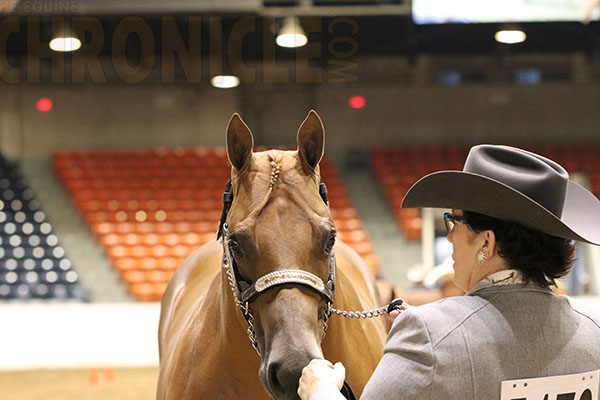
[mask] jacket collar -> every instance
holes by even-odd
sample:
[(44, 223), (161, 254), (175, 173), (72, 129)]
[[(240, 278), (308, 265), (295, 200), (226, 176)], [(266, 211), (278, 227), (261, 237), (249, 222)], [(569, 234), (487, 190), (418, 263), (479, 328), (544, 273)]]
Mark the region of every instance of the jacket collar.
[(523, 277), (521, 272), (517, 270), (513, 269), (508, 269), (499, 271), (487, 276), (472, 287), (466, 294), (469, 295), (484, 288), (495, 286), (511, 285), (520, 284), (524, 283)]

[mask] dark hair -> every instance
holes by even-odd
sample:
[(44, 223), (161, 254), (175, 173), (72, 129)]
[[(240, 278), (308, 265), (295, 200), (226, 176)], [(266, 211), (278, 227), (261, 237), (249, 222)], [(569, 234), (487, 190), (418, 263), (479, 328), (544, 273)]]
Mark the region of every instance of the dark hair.
[(526, 227), (514, 222), (501, 220), (474, 212), (465, 211), (464, 215), (467, 223), (473, 231), (480, 232), (491, 229), (495, 234), (499, 255), (504, 258), (510, 268), (519, 270), (523, 275), (525, 282), (533, 282), (543, 287), (556, 286), (556, 279), (563, 277), (569, 272), (575, 259), (575, 246), (571, 240), (552, 236)]

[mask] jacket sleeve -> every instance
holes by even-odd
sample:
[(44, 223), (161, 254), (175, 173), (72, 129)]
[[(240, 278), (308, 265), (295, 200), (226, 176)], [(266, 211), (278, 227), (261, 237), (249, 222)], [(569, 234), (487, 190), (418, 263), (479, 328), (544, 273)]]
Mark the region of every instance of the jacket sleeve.
[(328, 383), (319, 385), (313, 394), (310, 398), (310, 400), (345, 400), (345, 398), (335, 384), (326, 384)]
[[(388, 335), (383, 356), (366, 386), (360, 400), (419, 400), (428, 399), (433, 378), (434, 360), (429, 332), (420, 314), (414, 308), (404, 312), (396, 318)], [(334, 385), (322, 384), (313, 394), (309, 400), (345, 400)]]
[(382, 358), (366, 386), (361, 398), (363, 400), (399, 400), (406, 399), (415, 400), (428, 399), (433, 377), (435, 361), (430, 336), (425, 322), (417, 309), (409, 309), (396, 318), (389, 333)]

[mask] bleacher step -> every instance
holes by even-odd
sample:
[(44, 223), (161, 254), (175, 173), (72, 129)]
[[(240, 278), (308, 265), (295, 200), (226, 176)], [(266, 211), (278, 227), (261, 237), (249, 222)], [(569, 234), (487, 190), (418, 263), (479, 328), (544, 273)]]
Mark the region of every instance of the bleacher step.
[(31, 186), (53, 225), (62, 245), (72, 262), (74, 268), (78, 273), (82, 284), (88, 292), (91, 301), (108, 302), (116, 302), (131, 301), (130, 296), (98, 244), (62, 189), (53, 174), (49, 159), (40, 159), (38, 160), (28, 160), (23, 163), (23, 173)]
[(421, 247), (420, 242), (406, 241), (403, 236), (392, 214), (373, 173), (368, 168), (360, 168), (344, 169), (340, 168), (340, 172), (353, 204), (358, 211), (371, 241), (374, 247), (375, 253), (381, 260), (380, 268), (386, 280), (405, 289), (410, 289), (413, 285), (406, 277), (406, 272), (415, 264), (421, 262)]

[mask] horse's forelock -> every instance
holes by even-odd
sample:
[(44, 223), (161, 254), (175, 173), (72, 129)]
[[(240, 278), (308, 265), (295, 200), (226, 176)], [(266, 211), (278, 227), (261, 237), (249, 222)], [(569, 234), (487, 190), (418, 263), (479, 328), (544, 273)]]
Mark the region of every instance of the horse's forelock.
[[(252, 166), (248, 170), (235, 173), (232, 177), (235, 186), (243, 185), (244, 181), (253, 177), (252, 186), (256, 186), (259, 195), (249, 201), (255, 205), (246, 205), (245, 219), (255, 219), (262, 213), (267, 206), (274, 192), (280, 190), (289, 190), (292, 186), (294, 191), (299, 190), (303, 192), (314, 190), (317, 195), (320, 179), (318, 166), (309, 176), (310, 187), (304, 188), (298, 187), (298, 183), (305, 181), (302, 176), (307, 176), (306, 171), (298, 164), (297, 151), (269, 150), (267, 151), (254, 153)], [(320, 201), (320, 197), (315, 197), (315, 201)], [(302, 197), (310, 199), (307, 195)], [(239, 191), (234, 188), (234, 193)], [(262, 182), (258, 181), (259, 178)]]

